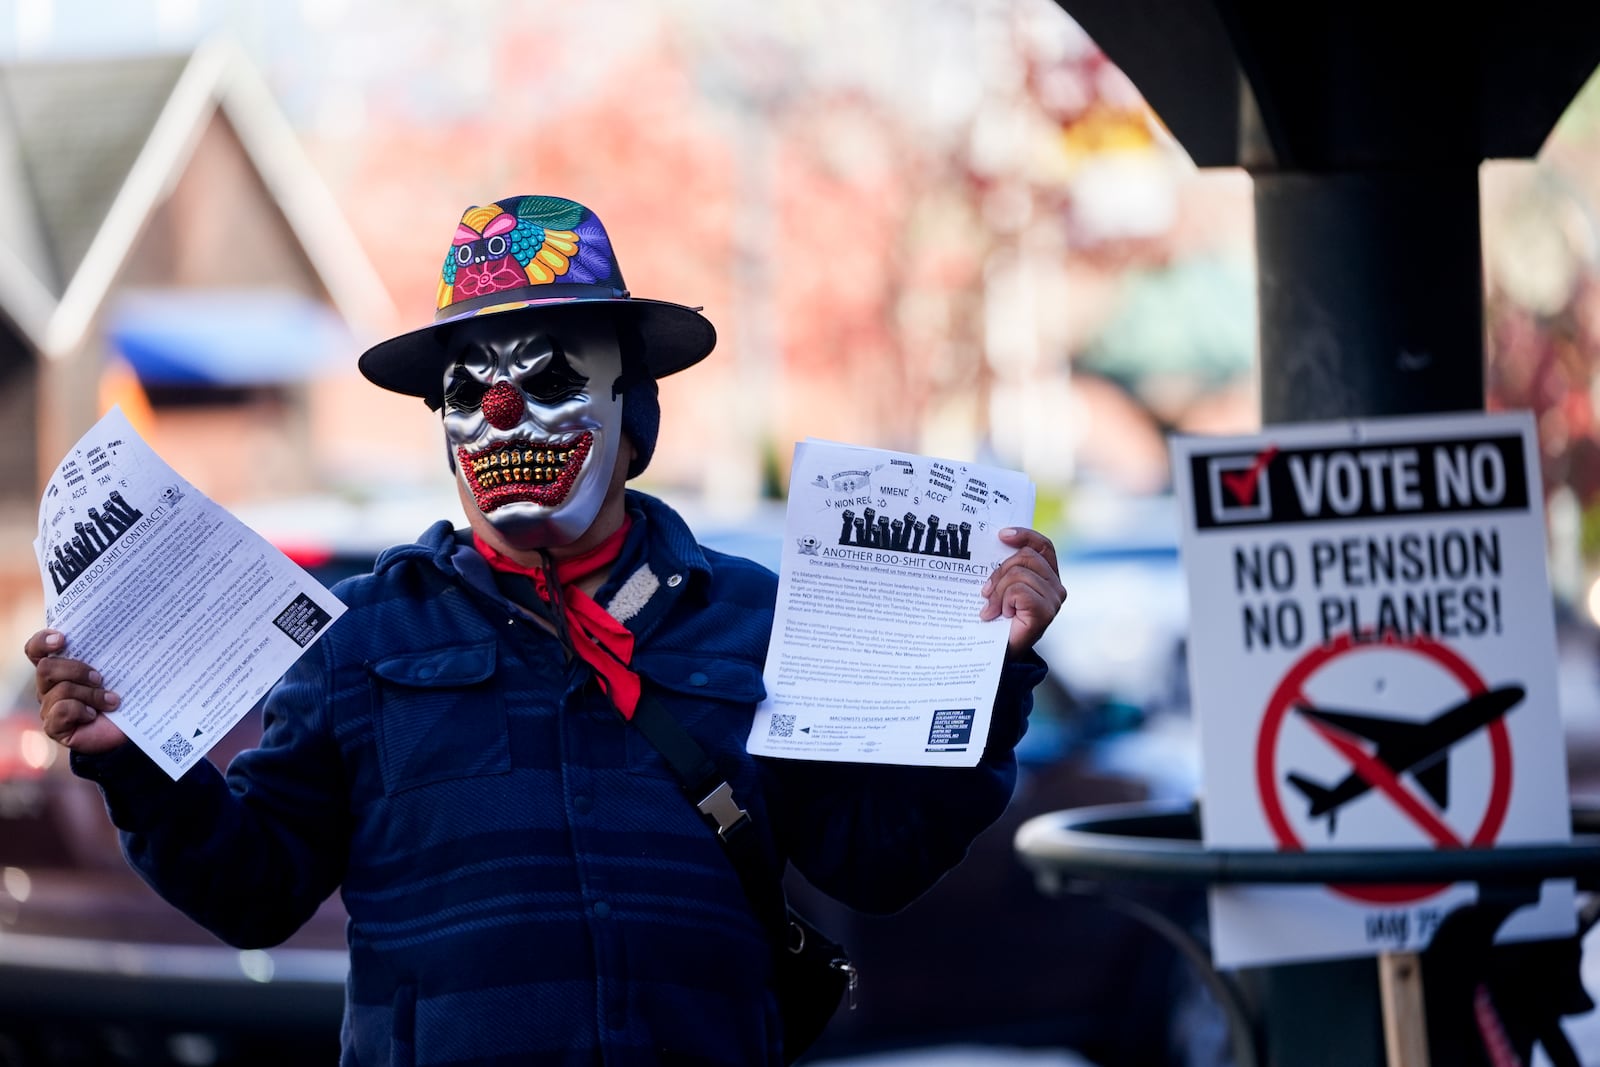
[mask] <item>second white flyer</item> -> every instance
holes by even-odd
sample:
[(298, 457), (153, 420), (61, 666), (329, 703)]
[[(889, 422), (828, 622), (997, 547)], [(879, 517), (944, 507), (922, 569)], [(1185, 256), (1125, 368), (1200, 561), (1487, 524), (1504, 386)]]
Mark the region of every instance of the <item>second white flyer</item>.
[(84, 435), (60, 463), (42, 496), (35, 550), (43, 583), (46, 624), (66, 634), (69, 654), (94, 666), (123, 701), (108, 717), (174, 779), (203, 757), (345, 610), (345, 605), (273, 546), (186, 481), (142, 440), (118, 408), (111, 411)]
[(753, 753), (815, 760), (915, 765), (974, 766), (982, 756), (1009, 631), (1009, 620), (979, 621), (983, 583), (1012, 550), (998, 539), (1002, 528), (1032, 524), (1035, 487), (1019, 472), (966, 462), (810, 440), (797, 445), (792, 471), (773, 635), (765, 670), (767, 698), (757, 710), (747, 748)]

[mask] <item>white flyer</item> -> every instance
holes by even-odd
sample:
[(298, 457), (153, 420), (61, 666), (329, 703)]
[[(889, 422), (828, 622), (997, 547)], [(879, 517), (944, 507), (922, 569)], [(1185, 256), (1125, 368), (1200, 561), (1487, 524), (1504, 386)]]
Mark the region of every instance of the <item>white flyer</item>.
[(118, 409), (111, 410), (70, 451), (51, 477), (42, 499), (35, 550), (44, 586), (46, 624), (67, 635), (67, 654), (94, 666), (123, 701), (108, 717), (174, 779), (206, 754), (345, 609), (341, 602), (273, 546), (189, 484), (149, 448)]
[(1035, 487), (1019, 472), (952, 460), (811, 440), (797, 444), (792, 470), (773, 634), (764, 672), (767, 698), (757, 709), (747, 747), (751, 753), (813, 760), (914, 765), (973, 766), (982, 755), (1011, 623), (1003, 618), (980, 622), (982, 584), (1012, 550), (998, 539), (1001, 528), (1032, 525)]

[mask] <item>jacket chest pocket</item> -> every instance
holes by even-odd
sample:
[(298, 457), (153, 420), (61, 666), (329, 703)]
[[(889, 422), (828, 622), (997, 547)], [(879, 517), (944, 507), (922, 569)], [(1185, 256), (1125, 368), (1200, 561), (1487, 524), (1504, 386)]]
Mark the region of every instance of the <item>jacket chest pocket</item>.
[[(689, 730), (709, 753), (720, 749), (743, 753), (755, 706), (766, 696), (761, 670), (751, 664), (732, 660), (710, 660), (702, 656), (687, 656), (656, 652), (635, 660), (634, 666), (646, 678), (645, 693), (654, 695), (683, 727)], [(673, 771), (652, 743), (637, 729), (626, 730), (627, 763), (632, 773), (677, 780)]]
[(367, 665), (372, 681), (380, 766), (386, 794), (391, 796), (409, 789), (446, 780), (509, 773), (511, 766), (506, 710), (502, 696), (495, 687), (496, 646), (493, 641), (393, 656)]

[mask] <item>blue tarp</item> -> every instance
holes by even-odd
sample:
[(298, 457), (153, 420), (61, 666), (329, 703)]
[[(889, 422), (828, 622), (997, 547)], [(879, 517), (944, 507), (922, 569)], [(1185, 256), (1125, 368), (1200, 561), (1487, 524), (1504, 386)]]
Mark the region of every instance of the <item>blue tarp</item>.
[(328, 306), (297, 293), (280, 290), (183, 290), (126, 294), (113, 308), (107, 331), (111, 343), (125, 357), (144, 386), (207, 386), (230, 387), (301, 382), (354, 361), (353, 341), (341, 318)]

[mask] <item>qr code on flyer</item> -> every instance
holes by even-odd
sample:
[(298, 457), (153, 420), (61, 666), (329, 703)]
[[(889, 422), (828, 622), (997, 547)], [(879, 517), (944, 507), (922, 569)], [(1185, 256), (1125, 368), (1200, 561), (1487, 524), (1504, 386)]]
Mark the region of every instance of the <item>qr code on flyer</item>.
[(304, 594), (299, 594), (273, 621), (277, 627), (302, 647), (306, 647), (331, 620), (330, 614)]
[(769, 728), (769, 736), (779, 738), (790, 738), (793, 734), (796, 715), (776, 713), (771, 716), (771, 722)]
[(176, 763), (182, 763), (193, 751), (193, 745), (179, 733), (175, 733), (162, 744), (162, 751)]

